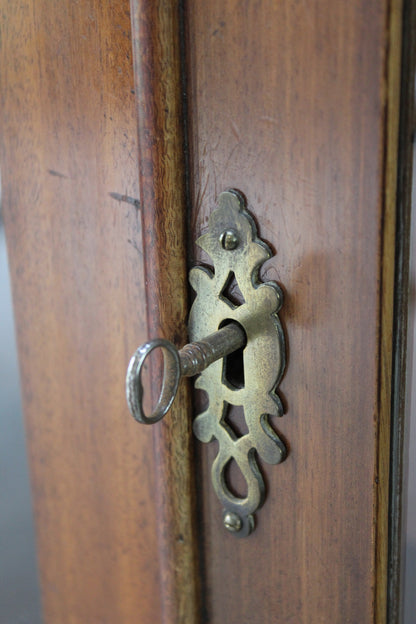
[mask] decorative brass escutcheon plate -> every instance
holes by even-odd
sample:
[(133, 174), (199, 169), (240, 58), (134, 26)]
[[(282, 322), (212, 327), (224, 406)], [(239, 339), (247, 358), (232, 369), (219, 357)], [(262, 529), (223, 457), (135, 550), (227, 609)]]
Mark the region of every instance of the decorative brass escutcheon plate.
[[(258, 238), (254, 221), (246, 210), (243, 196), (233, 189), (220, 193), (217, 209), (210, 215), (208, 232), (198, 239), (197, 243), (212, 259), (214, 271), (198, 265), (190, 270), (190, 283), (197, 294), (189, 316), (189, 336), (192, 341), (198, 341), (230, 322), (237, 322), (245, 331), (246, 343), (242, 353), (243, 373), (237, 388), (228, 378), (226, 372), (226, 358), (214, 362), (203, 371), (194, 386), (205, 391), (209, 400), (208, 408), (194, 419), (193, 430), (201, 442), (219, 441), (219, 450), (212, 467), (212, 480), (215, 491), (224, 508), (223, 519), (225, 527), (237, 537), (248, 536), (254, 527), (253, 513), (262, 506), (265, 496), (265, 486), (256, 456), (271, 464), (277, 464), (285, 458), (286, 452), (285, 446), (270, 424), (269, 416), (282, 416), (282, 404), (276, 393), (285, 365), (284, 337), (278, 314), (282, 301), (282, 292), (276, 282), (259, 282), (259, 268), (272, 255), (268, 246)], [(232, 492), (227, 481), (227, 466), (232, 460), (236, 462), (247, 484), (247, 495), (242, 499)], [(227, 420), (227, 415), (232, 406), (242, 406), (248, 431), (240, 437)], [(228, 298), (226, 291), (231, 279), (238, 285), (242, 297), (239, 305)]]
[[(126, 398), (131, 413), (138, 422), (145, 424), (155, 424), (165, 416), (175, 397), (181, 377), (201, 374), (194, 386), (207, 392), (209, 404), (206, 410), (195, 418), (193, 428), (196, 437), (202, 442), (219, 441), (219, 450), (212, 467), (212, 479), (215, 491), (224, 508), (223, 521), (226, 528), (238, 537), (248, 536), (254, 527), (254, 514), (264, 502), (265, 486), (258, 462), (258, 457), (270, 464), (277, 464), (283, 460), (286, 454), (285, 446), (269, 422), (270, 416), (281, 416), (283, 412), (276, 390), (285, 366), (284, 336), (278, 315), (282, 302), (282, 292), (275, 282), (259, 282), (259, 268), (272, 254), (267, 245), (258, 238), (254, 221), (246, 210), (243, 196), (237, 190), (229, 190), (220, 194), (217, 208), (210, 217), (208, 232), (199, 238), (197, 243), (213, 259), (214, 271), (199, 265), (190, 270), (190, 282), (196, 293), (189, 317), (189, 335), (193, 342), (178, 350), (175, 345), (164, 339), (154, 339), (140, 346), (130, 360), (126, 378)], [(164, 361), (164, 374), (159, 399), (151, 415), (144, 413), (141, 375), (148, 355), (158, 347), (162, 350)], [(239, 496), (233, 492), (229, 482), (228, 471), (231, 462), (236, 462), (247, 485), (247, 495)], [(237, 429), (232, 421), (232, 410), (238, 408), (243, 411), (244, 431)], [(239, 299), (235, 301), (230, 290), (230, 281), (239, 289)]]

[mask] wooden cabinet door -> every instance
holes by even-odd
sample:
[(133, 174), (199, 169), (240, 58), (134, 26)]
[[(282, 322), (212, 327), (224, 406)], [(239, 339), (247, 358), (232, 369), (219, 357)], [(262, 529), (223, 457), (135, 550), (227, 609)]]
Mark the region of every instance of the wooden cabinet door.
[[(395, 219), (402, 7), (400, 0), (369, 0), (298, 2), (286, 0), (157, 1), (29, 0), (14, 3), (2, 1), (1, 167), (4, 214), (9, 249), (32, 480), (45, 622), (49, 624), (216, 623), (370, 624), (387, 622), (388, 530)], [(262, 270), (262, 278), (278, 281), (286, 298), (281, 312), (288, 348), (288, 366), (279, 390), (286, 412), (275, 425), (290, 451), (281, 466), (262, 466), (268, 495), (252, 536), (238, 540), (226, 532), (209, 477), (216, 444), (203, 446), (192, 439), (191, 424), (197, 406), (184, 382), (170, 414), (152, 429), (133, 422), (124, 400), (124, 376), (130, 354), (149, 337), (166, 337), (180, 346), (186, 341), (187, 266), (207, 261), (193, 243), (204, 232), (219, 193), (230, 186), (244, 194), (261, 236), (275, 253)], [(145, 386), (149, 395), (160, 380), (155, 378)]]

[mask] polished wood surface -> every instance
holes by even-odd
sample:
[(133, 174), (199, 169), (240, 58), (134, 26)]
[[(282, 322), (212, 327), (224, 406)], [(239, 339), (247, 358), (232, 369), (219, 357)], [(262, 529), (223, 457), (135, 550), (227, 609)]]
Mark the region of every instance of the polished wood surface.
[(392, 377), (393, 384), (392, 397), (392, 422), (390, 476), (389, 544), (388, 609), (387, 621), (395, 624), (404, 621), (404, 603), (410, 594), (407, 590), (410, 584), (405, 575), (406, 565), (406, 525), (408, 521), (407, 512), (408, 480), (405, 476), (408, 471), (408, 459), (409, 437), (408, 394), (411, 383), (412, 367), (408, 366), (409, 357), (407, 351), (411, 351), (411, 341), (407, 347), (408, 333), (408, 322), (411, 322), (412, 298), (410, 257), (411, 253), (411, 231), (412, 195), (414, 159), (414, 140), (416, 125), (416, 104), (414, 96), (414, 77), (416, 73), (416, 47), (412, 44), (416, 30), (416, 3), (411, 0), (406, 0), (403, 4), (402, 63), (400, 106), (400, 119), (397, 194), (396, 252), (395, 271), (395, 296)]
[[(268, 241), (276, 254), (267, 264), (262, 277), (279, 281), (286, 293), (281, 315), (288, 339), (288, 366), (280, 391), (287, 413), (275, 425), (289, 445), (289, 456), (281, 466), (264, 466), (268, 487), (268, 500), (257, 516), (257, 530), (246, 540), (235, 540), (222, 528), (219, 506), (209, 482), (210, 467), (217, 449), (198, 447), (204, 488), (200, 496), (206, 622), (231, 624), (247, 621), (257, 624), (285, 622), (302, 623), (385, 622), (390, 387), (395, 178), (397, 151), (397, 101), (400, 58), (400, 3), (372, 1), (298, 3), (265, 1), (253, 3), (196, 0), (187, 6), (188, 86), (192, 193), (193, 197), (192, 230), (194, 238), (204, 231), (218, 193), (230, 186), (243, 192), (258, 223), (260, 236)], [(193, 250), (196, 258), (207, 262), (197, 249)]]
[[(0, 143), (3, 207), (9, 249), (37, 530), (45, 620), (46, 624), (217, 623), (369, 624), (385, 622), (393, 257), (401, 1), (293, 2), (222, 0), (188, 2), (137, 0), (115, 2), (57, 0), (10, 2), (1, 1)], [(281, 314), (288, 342), (288, 365), (280, 391), (286, 414), (273, 424), (288, 446), (289, 456), (281, 466), (263, 466), (269, 494), (250, 538), (236, 541), (222, 526), (221, 511), (209, 479), (215, 447), (196, 444), (198, 464), (192, 469), (189, 398), (186, 384), (167, 419), (152, 429), (136, 425), (126, 409), (123, 380), (130, 354), (149, 337), (164, 336), (180, 346), (185, 340), (186, 294), (185, 263), (186, 189), (180, 57), (185, 51), (191, 208), (188, 223), (190, 241), (204, 231), (218, 193), (231, 186), (243, 192), (263, 237), (276, 255), (264, 266), (262, 277), (280, 282), (286, 295)], [(192, 477), (198, 478), (198, 522), (194, 517)], [(188, 262), (207, 261), (196, 247), (188, 251)], [(184, 10), (184, 39), (180, 42), (182, 6)], [(203, 604), (198, 606), (199, 579)], [(200, 562), (194, 535), (198, 533)]]
[[(138, 119), (141, 210), (143, 217), (143, 241), (148, 330), (149, 338), (161, 337), (171, 340), (179, 347), (187, 343), (186, 322), (187, 312), (186, 209), (185, 166), (181, 70), (181, 24), (180, 3), (176, 0), (132, 0), (132, 29), (134, 40), (134, 61)], [(191, 426), (189, 385), (182, 381), (173, 405), (165, 419), (153, 426), (157, 487), (156, 491), (161, 575), (162, 619), (165, 624), (195, 622), (198, 617), (199, 578), (194, 501), (194, 472), (192, 468), (192, 452), (193, 442)], [(163, 375), (163, 366), (152, 368), (153, 406), (157, 401)]]
[(1, 164), (4, 216), (9, 250), (32, 481), (45, 622), (49, 624), (148, 623), (161, 622), (160, 577), (156, 529), (159, 515), (155, 507), (155, 468), (151, 429), (139, 427), (129, 415), (124, 398), (124, 374), (131, 352), (147, 338), (139, 193), (137, 127), (132, 63), (129, 1), (101, 2), (97, 0), (37, 2), (26, 0), (16, 3), (1, 1)]
[(397, 325), (397, 311), (395, 307), (395, 289), (401, 288), (404, 282), (397, 278), (396, 267), (397, 249), (402, 243), (400, 230), (401, 220), (397, 213), (397, 206), (401, 199), (397, 195), (397, 183), (399, 172), (399, 132), (402, 55), (403, 0), (397, 0), (388, 6), (386, 64), (383, 94), (385, 103), (383, 164), (384, 168), (384, 186), (381, 198), (382, 225), (380, 263), (380, 340), (379, 363), (378, 428), (376, 438), (377, 470), (377, 509), (375, 535), (375, 564), (376, 568), (375, 589), (375, 621), (393, 623), (391, 604), (388, 600), (388, 589), (392, 582), (392, 577), (395, 572), (390, 557), (390, 517), (392, 502), (390, 497), (394, 496), (391, 484), (391, 474), (392, 464), (397, 460), (392, 455), (391, 443), (396, 425), (392, 413), (392, 397), (396, 398), (392, 381), (393, 367), (394, 330)]

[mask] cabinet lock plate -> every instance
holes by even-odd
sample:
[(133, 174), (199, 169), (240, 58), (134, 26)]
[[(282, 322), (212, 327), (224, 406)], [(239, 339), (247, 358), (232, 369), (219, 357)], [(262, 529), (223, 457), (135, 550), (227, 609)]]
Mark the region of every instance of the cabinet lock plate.
[[(198, 440), (207, 443), (217, 439), (219, 451), (212, 465), (212, 481), (215, 492), (222, 505), (224, 526), (237, 537), (246, 537), (254, 528), (254, 514), (263, 504), (265, 497), (265, 486), (257, 458), (269, 464), (277, 464), (285, 458), (286, 447), (268, 420), (273, 416), (283, 416), (282, 405), (276, 391), (285, 367), (285, 350), (284, 335), (278, 315), (283, 300), (281, 288), (273, 281), (261, 282), (259, 276), (260, 267), (272, 255), (268, 246), (258, 238), (254, 221), (246, 209), (244, 197), (237, 190), (228, 190), (220, 194), (217, 208), (210, 216), (207, 232), (198, 239), (197, 244), (212, 258), (213, 270), (201, 265), (191, 268), (189, 280), (197, 295), (190, 310), (188, 332), (192, 342), (180, 351), (166, 340), (151, 341), (138, 349), (130, 362), (126, 383), (128, 404), (133, 415), (141, 422), (152, 423), (164, 416), (174, 397), (181, 376), (199, 374), (194, 387), (206, 392), (209, 406), (194, 418), (193, 431)], [(144, 415), (142, 407), (141, 368), (148, 353), (157, 346), (164, 350), (165, 364), (165, 378), (159, 402), (154, 413), (149, 417)], [(241, 496), (235, 492), (229, 482), (230, 465), (236, 463), (246, 483), (246, 492)], [(233, 425), (232, 414), (237, 409), (240, 414), (239, 428)]]

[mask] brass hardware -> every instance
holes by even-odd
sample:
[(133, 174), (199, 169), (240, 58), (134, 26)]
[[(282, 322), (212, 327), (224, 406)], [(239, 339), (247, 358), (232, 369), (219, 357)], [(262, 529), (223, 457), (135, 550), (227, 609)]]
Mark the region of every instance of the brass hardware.
[[(269, 422), (269, 416), (281, 416), (283, 412), (281, 403), (275, 391), (283, 373), (285, 362), (284, 336), (278, 315), (282, 302), (282, 292), (275, 282), (260, 282), (258, 276), (260, 267), (271, 255), (268, 246), (258, 238), (254, 221), (246, 210), (243, 197), (235, 189), (220, 193), (217, 209), (210, 215), (208, 231), (196, 242), (212, 258), (215, 272), (197, 265), (190, 272), (190, 283), (197, 294), (189, 316), (189, 336), (193, 342), (179, 351), (168, 341), (160, 339), (147, 343), (138, 349), (129, 364), (126, 382), (127, 401), (131, 412), (138, 421), (150, 424), (158, 421), (166, 414), (175, 396), (180, 377), (200, 374), (194, 386), (208, 393), (209, 407), (196, 417), (193, 424), (194, 435), (202, 442), (219, 441), (219, 450), (212, 467), (212, 480), (215, 491), (224, 508), (223, 521), (225, 528), (238, 537), (248, 536), (254, 527), (254, 513), (262, 506), (265, 496), (265, 487), (257, 460), (257, 455), (270, 464), (277, 464), (285, 458), (286, 448)], [(164, 378), (158, 403), (152, 415), (144, 416), (142, 405), (141, 371), (145, 359), (152, 349), (162, 347), (164, 354)], [(233, 459), (247, 483), (247, 495), (241, 497), (232, 492), (227, 475), (227, 467)], [(248, 431), (240, 436), (228, 419), (232, 406), (242, 407)], [(236, 351), (243, 370), (237, 380), (230, 375), (228, 357)], [(239, 296), (229, 290), (232, 281)]]
[(230, 229), (225, 231), (221, 234), (220, 239), (222, 245), (225, 250), (234, 250), (238, 245), (239, 241), (237, 233), (235, 231)]
[(240, 531), (242, 526), (242, 522), (240, 518), (236, 513), (230, 512), (225, 512), (224, 515), (223, 520), (225, 528), (231, 532), (236, 532)]
[[(180, 351), (169, 341), (162, 339), (156, 339), (146, 343), (139, 347), (129, 363), (126, 380), (126, 395), (129, 408), (135, 419), (142, 424), (153, 424), (159, 421), (168, 411), (176, 395), (179, 382), (182, 376), (193, 376), (201, 372), (208, 366), (215, 361), (222, 358), (244, 346), (246, 340), (244, 331), (236, 324), (232, 323), (200, 341), (185, 345)], [(164, 360), (164, 372), (161, 392), (154, 412), (149, 416), (144, 415), (143, 402), (143, 389), (141, 381), (141, 375), (146, 357), (156, 348), (162, 348)]]

